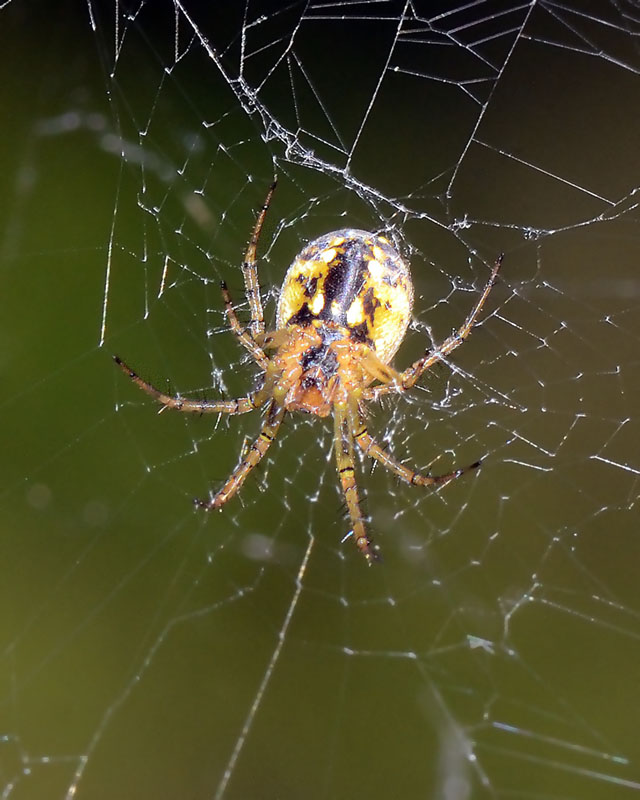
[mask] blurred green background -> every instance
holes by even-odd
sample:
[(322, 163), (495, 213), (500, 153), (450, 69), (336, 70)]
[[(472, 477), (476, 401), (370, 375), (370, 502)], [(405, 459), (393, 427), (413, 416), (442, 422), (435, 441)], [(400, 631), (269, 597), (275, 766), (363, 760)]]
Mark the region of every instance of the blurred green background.
[[(464, 12), (388, 2), (323, 8), (300, 4), (124, 4), (64, 2), (52, 13), (48, 4), (18, 0), (0, 7), (0, 104), (5, 122), (0, 150), (0, 246), (4, 444), (0, 461), (2, 584), (0, 623), (0, 771), (4, 796), (14, 798), (535, 798), (628, 798), (640, 791), (638, 538), (639, 408), (638, 59), (624, 16), (604, 3), (588, 8), (531, 4), (498, 15), (489, 3)], [(285, 269), (306, 240), (344, 225), (389, 231), (410, 260), (416, 288), (415, 325), (396, 361), (402, 366), (462, 322), (499, 251), (505, 251), (503, 274), (477, 330), (448, 366), (434, 371), (411, 396), (372, 410), (371, 426), (401, 459), (438, 472), (485, 457), (482, 470), (430, 496), (365, 466), (360, 481), (385, 563), (368, 570), (348, 539), (334, 472), (330, 423), (292, 418), (258, 474), (223, 514), (201, 515), (191, 507), (233, 469), (242, 446), (260, 429), (256, 415), (221, 421), (162, 413), (112, 365), (115, 352), (158, 385), (195, 396), (242, 395), (255, 376), (224, 327), (219, 279), (242, 300), (239, 260), (274, 170), (281, 180), (263, 236), (260, 272), (269, 319)]]

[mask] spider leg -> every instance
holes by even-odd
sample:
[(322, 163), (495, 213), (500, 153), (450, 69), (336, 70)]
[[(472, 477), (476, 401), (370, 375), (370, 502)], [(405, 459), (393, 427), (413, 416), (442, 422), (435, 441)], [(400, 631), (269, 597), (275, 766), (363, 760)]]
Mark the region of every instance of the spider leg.
[(256, 342), (252, 336), (241, 326), (236, 314), (228, 288), (224, 280), (221, 284), (221, 290), (223, 297), (228, 322), (231, 329), (242, 346), (247, 350), (262, 369), (266, 371), (268, 362), (268, 358), (262, 349)]
[(489, 278), (482, 293), (461, 327), (445, 340), (439, 347), (425, 351), (424, 355), (399, 375), (398, 379), (392, 382), (366, 389), (363, 393), (363, 400), (376, 400), (382, 395), (396, 391), (403, 391), (413, 386), (422, 374), (434, 364), (445, 359), (448, 355), (467, 339), (492, 289), (496, 282), (498, 273), (501, 266), (504, 254), (500, 254), (497, 258)]
[(346, 407), (335, 404), (334, 409), (334, 443), (337, 468), (352, 527), (352, 533), (357, 547), (364, 556), (369, 564), (379, 559), (379, 555), (366, 532), (365, 521), (361, 511), (357, 486), (355, 478), (353, 436)]
[(252, 445), (246, 455), (224, 484), (210, 500), (206, 501), (198, 499), (194, 501), (197, 506), (206, 510), (219, 509), (238, 492), (249, 474), (265, 455), (277, 433), (285, 413), (285, 409), (272, 400), (270, 404), (258, 438)]
[(472, 464), (438, 476), (424, 475), (407, 467), (398, 461), (384, 448), (378, 444), (372, 436), (368, 433), (366, 425), (361, 415), (358, 416), (358, 426), (354, 435), (355, 440), (362, 451), (382, 464), (385, 468), (399, 476), (403, 480), (412, 485), (428, 486), (433, 485), (442, 485), (480, 466), (481, 460), (476, 461)]
[(167, 395), (143, 379), (118, 357), (114, 355), (114, 361), (131, 380), (141, 389), (162, 405), (163, 409), (170, 408), (183, 412), (204, 414), (209, 413), (243, 414), (261, 406), (266, 400), (271, 392), (265, 387), (244, 397), (228, 400), (209, 401), (201, 400), (191, 400), (178, 396)]
[(257, 247), (262, 227), (278, 180), (274, 177), (261, 210), (258, 215), (242, 265), (245, 290), (251, 313), (251, 320), (249, 326), (250, 333), (253, 338), (263, 333), (265, 329), (263, 309), (260, 297), (256, 258)]

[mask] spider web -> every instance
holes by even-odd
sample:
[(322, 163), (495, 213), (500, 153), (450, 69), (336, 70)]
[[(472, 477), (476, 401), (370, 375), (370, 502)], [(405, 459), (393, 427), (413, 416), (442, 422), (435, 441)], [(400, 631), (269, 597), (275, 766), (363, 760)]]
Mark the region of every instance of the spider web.
[[(354, 798), (627, 798), (640, 793), (637, 711), (640, 703), (639, 479), (640, 232), (638, 226), (639, 54), (640, 14), (634, 2), (429, 3), (382, 0), (311, 3), (70, 2), (56, 11), (30, 0), (0, 1), (5, 121), (0, 256), (4, 277), (3, 601), (0, 740), (2, 798)], [(439, 473), (483, 459), (482, 468), (433, 493), (407, 486), (362, 460), (358, 481), (384, 563), (369, 569), (352, 544), (335, 474), (330, 421), (291, 415), (262, 465), (221, 514), (198, 513), (191, 502), (219, 486), (260, 428), (259, 413), (222, 419), (162, 413), (111, 364), (115, 352), (161, 388), (193, 397), (243, 396), (254, 384), (257, 372), (226, 328), (218, 282), (227, 281), (243, 321), (249, 318), (239, 266), (255, 216), (275, 172), (280, 180), (261, 239), (259, 272), (269, 325), (285, 269), (306, 241), (345, 226), (386, 232), (410, 262), (416, 293), (413, 323), (394, 363), (402, 368), (463, 323), (498, 253), (505, 252), (501, 275), (469, 340), (406, 395), (370, 407), (369, 425), (379, 441), (410, 466)]]

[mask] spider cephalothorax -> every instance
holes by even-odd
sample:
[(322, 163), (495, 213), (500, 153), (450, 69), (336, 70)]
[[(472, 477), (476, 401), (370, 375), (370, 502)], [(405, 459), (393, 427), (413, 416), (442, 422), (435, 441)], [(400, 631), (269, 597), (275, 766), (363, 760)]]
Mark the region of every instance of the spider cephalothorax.
[(461, 328), (437, 347), (430, 349), (401, 374), (389, 365), (404, 338), (411, 318), (413, 287), (407, 265), (385, 237), (357, 229), (342, 229), (322, 236), (307, 245), (289, 267), (282, 286), (277, 307), (275, 330), (266, 332), (258, 284), (256, 251), (260, 233), (276, 185), (274, 181), (256, 222), (242, 267), (251, 320), (246, 329), (240, 324), (225, 283), (221, 286), (229, 325), (241, 344), (246, 348), (264, 374), (261, 387), (247, 396), (233, 400), (199, 401), (164, 394), (136, 374), (120, 358), (114, 359), (136, 384), (163, 405), (184, 412), (241, 414), (266, 405), (266, 413), (261, 433), (233, 473), (209, 501), (195, 501), (203, 509), (219, 509), (240, 489), (250, 471), (259, 463), (275, 437), (286, 412), (302, 411), (324, 417), (333, 412), (335, 425), (334, 440), (338, 472), (352, 526), (351, 535), (369, 563), (379, 556), (368, 535), (360, 506), (354, 468), (354, 441), (365, 452), (408, 483), (418, 485), (441, 485), (478, 466), (479, 462), (443, 475), (423, 475), (408, 468), (377, 444), (367, 431), (363, 413), (363, 403), (389, 393), (407, 391), (427, 368), (442, 360), (467, 338), (496, 280), (502, 257), (498, 258), (483, 291)]

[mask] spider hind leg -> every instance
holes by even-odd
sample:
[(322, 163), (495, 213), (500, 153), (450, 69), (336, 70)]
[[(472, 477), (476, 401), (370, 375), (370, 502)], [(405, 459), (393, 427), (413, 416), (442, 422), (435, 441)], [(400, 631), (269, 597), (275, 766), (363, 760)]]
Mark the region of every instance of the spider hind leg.
[(262, 229), (278, 179), (274, 176), (274, 180), (270, 186), (263, 205), (257, 217), (247, 249), (242, 264), (242, 271), (245, 287), (246, 296), (249, 303), (251, 318), (249, 329), (250, 335), (255, 341), (256, 337), (263, 333), (265, 329), (264, 316), (259, 286), (257, 264), (257, 249)]
[(364, 400), (377, 400), (384, 395), (394, 392), (405, 391), (413, 386), (425, 371), (434, 365), (443, 362), (458, 347), (465, 342), (472, 331), (488, 297), (498, 278), (504, 255), (501, 253), (496, 260), (485, 287), (461, 327), (455, 331), (439, 346), (426, 350), (423, 356), (398, 375), (392, 382), (367, 388), (362, 395)]

